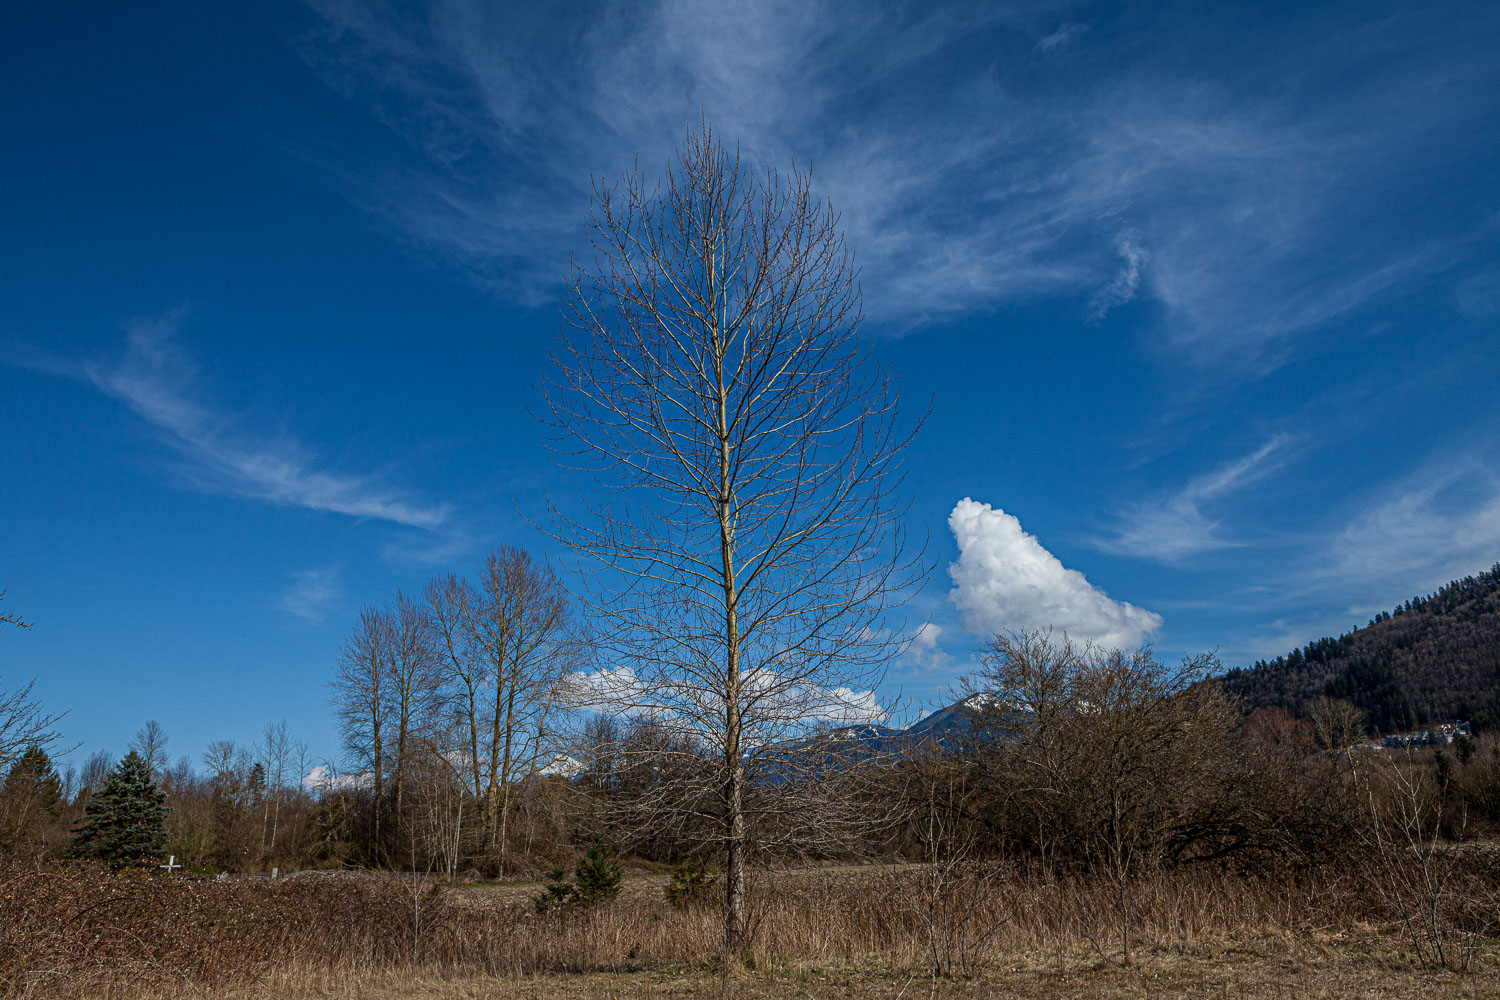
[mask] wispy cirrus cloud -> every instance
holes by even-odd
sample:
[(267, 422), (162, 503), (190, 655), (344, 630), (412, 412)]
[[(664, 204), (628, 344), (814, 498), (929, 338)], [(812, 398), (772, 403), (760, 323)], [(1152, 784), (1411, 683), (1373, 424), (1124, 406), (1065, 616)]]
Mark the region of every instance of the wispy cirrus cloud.
[(1254, 451), (1193, 479), (1177, 491), (1155, 499), (1130, 505), (1120, 514), (1118, 527), (1113, 535), (1093, 540), (1095, 547), (1106, 552), (1174, 563), (1199, 553), (1238, 546), (1245, 542), (1223, 534), (1221, 522), (1205, 512), (1216, 502), (1276, 470), (1292, 442), (1290, 435), (1279, 434), (1272, 437)]
[(128, 324), (124, 356), (112, 362), (86, 365), (85, 376), (101, 391), (123, 403), (160, 432), (164, 441), (189, 461), (188, 474), (204, 488), (289, 507), (299, 507), (427, 529), (438, 528), (449, 516), (448, 507), (414, 501), (404, 492), (370, 477), (335, 471), (291, 436), (265, 437), (245, 429), (242, 422), (211, 408), (200, 399), (195, 369), (176, 348), (174, 339), (187, 311), (178, 309), (157, 318), (134, 320)]
[(1312, 575), (1314, 583), (1366, 598), (1353, 610), (1363, 611), (1435, 589), (1448, 581), (1500, 562), (1500, 474), (1484, 456), (1473, 453), (1431, 462), (1380, 492), (1384, 498), (1358, 511), (1331, 540)]
[(343, 590), (338, 567), (328, 567), (319, 569), (306, 569), (293, 572), (291, 584), (282, 595), (280, 603), (284, 611), (314, 624), (321, 624), (325, 619), (332, 605), (342, 596)]
[(1088, 30), (1089, 25), (1075, 22), (1064, 22), (1055, 30), (1039, 39), (1035, 46), (1036, 51), (1046, 54), (1052, 54), (1062, 49), (1079, 38)]
[[(561, 14), (450, 0), (407, 10), (360, 0), (311, 0), (321, 20), (301, 51), (339, 92), (366, 103), (418, 153), (418, 164), (366, 176), (365, 200), (405, 234), (521, 300), (542, 302), (580, 237), (591, 177), (612, 178), (637, 157), (651, 175), (701, 113), (760, 164), (813, 163), (818, 188), (833, 199), (863, 267), (867, 314), (893, 331), (1017, 300), (1071, 296), (1088, 319), (1134, 297), (1149, 297), (1165, 307), (1161, 343), (1203, 362), (1236, 362), (1242, 372), (1261, 373), (1279, 362), (1287, 341), (1362, 308), (1413, 277), (1433, 274), (1472, 213), (1426, 200), (1421, 224), (1391, 209), (1422, 197), (1434, 170), (1462, 170), (1462, 158), (1426, 156), (1433, 138), (1482, 133), (1500, 79), (1478, 30), (1459, 32), (1438, 15), (1374, 12), (1330, 38), (1315, 19), (1244, 38), (1211, 16), (1175, 18), (1167, 31), (1144, 9), (1129, 28), (1095, 26), (1076, 2), (1044, 8), (977, 4), (856, 6), (784, 0), (736, 5), (597, 3)], [(1186, 61), (1167, 39), (1208, 55)], [(1266, 65), (1278, 66), (1275, 89), (1258, 78)], [(1381, 74), (1354, 72), (1378, 55)]]

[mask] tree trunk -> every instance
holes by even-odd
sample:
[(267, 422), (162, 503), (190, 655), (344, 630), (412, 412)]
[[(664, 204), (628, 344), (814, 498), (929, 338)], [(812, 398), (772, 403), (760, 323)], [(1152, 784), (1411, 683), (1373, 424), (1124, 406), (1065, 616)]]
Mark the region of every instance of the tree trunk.
[[(726, 850), (726, 864), (723, 962), (726, 976), (731, 955), (742, 946), (745, 929), (745, 859), (746, 827), (743, 809), (744, 771), (742, 758), (741, 669), (734, 539), (735, 521), (727, 393), (724, 377), (724, 345), (718, 329), (713, 331), (717, 396), (717, 428), (719, 440), (719, 521), (726, 635), (725, 718), (725, 755), (726, 781), (724, 790)], [(709, 246), (706, 255), (710, 275), (716, 274), (716, 248)], [(717, 300), (712, 287), (709, 301)]]

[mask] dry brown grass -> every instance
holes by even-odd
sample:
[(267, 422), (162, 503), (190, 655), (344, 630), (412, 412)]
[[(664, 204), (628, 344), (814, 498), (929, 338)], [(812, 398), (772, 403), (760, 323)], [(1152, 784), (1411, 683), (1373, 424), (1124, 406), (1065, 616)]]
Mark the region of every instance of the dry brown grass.
[[(634, 879), (621, 902), (588, 912), (538, 916), (529, 903), (534, 887), (433, 891), (436, 886), (377, 876), (196, 883), (78, 868), (0, 871), (0, 997), (145, 1000), (162, 997), (402, 998), (716, 996), (720, 989), (715, 958), (722, 934), (715, 911), (673, 910), (661, 897), (659, 879)], [(1138, 960), (1125, 968), (1114, 945), (1117, 921), (1108, 887), (1088, 877), (1050, 878), (1012, 868), (953, 888), (971, 926), (985, 931), (966, 938), (972, 975), (949, 981), (931, 978), (934, 925), (921, 911), (920, 867), (812, 870), (762, 878), (752, 897), (753, 941), (732, 992), (743, 997), (1098, 996), (1497, 996), (1495, 956), (1482, 953), (1467, 977), (1425, 972), (1413, 962), (1383, 901), (1362, 880), (1332, 872), (1255, 879), (1208, 871), (1164, 873), (1136, 882), (1130, 893)]]

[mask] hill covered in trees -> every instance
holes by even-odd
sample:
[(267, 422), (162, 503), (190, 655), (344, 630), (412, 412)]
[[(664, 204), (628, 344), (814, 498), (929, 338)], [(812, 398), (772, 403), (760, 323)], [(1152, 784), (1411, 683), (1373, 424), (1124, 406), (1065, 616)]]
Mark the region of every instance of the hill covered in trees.
[(1281, 706), (1306, 717), (1313, 700), (1324, 697), (1348, 700), (1363, 710), (1370, 729), (1388, 733), (1455, 718), (1472, 720), (1477, 727), (1500, 729), (1500, 563), (1489, 570), (1454, 581), (1426, 597), (1415, 597), (1387, 612), (1381, 612), (1365, 626), (1335, 638), (1322, 638), (1282, 656), (1229, 672), (1224, 678), (1225, 689), (1243, 700), (1247, 709)]

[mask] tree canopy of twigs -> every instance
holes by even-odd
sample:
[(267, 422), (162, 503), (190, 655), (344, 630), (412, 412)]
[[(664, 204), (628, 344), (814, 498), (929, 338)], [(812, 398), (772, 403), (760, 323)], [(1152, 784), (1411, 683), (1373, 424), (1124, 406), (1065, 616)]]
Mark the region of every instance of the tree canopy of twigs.
[[(683, 802), (713, 814), (726, 866), (726, 956), (744, 928), (744, 858), (757, 845), (757, 789), (795, 787), (775, 749), (829, 727), (867, 720), (873, 709), (869, 693), (902, 640), (885, 617), (926, 574), (925, 557), (904, 538), (901, 457), (916, 427), (903, 428), (891, 376), (869, 362), (857, 335), (861, 317), (857, 272), (831, 206), (815, 197), (806, 171), (755, 173), (705, 126), (688, 134), (659, 185), (632, 170), (615, 186), (595, 185), (589, 259), (575, 261), (563, 308), (567, 328), (544, 392), (543, 418), (565, 463), (593, 477), (586, 513), (551, 506), (553, 533), (584, 559), (586, 603), (597, 621), (601, 655), (614, 666), (594, 675), (593, 697), (659, 721), (706, 759), (680, 769)], [(762, 782), (756, 769), (782, 770)]]
[(34, 680), (12, 691), (0, 690), (0, 769), (6, 768), (32, 748), (52, 749), (63, 739), (56, 726), (63, 714), (48, 713), (39, 700), (33, 696)]
[[(31, 624), (12, 612), (0, 610), (0, 624), (9, 624), (24, 629), (31, 629)], [(4, 588), (0, 588), (0, 601), (3, 601), (6, 591)]]

